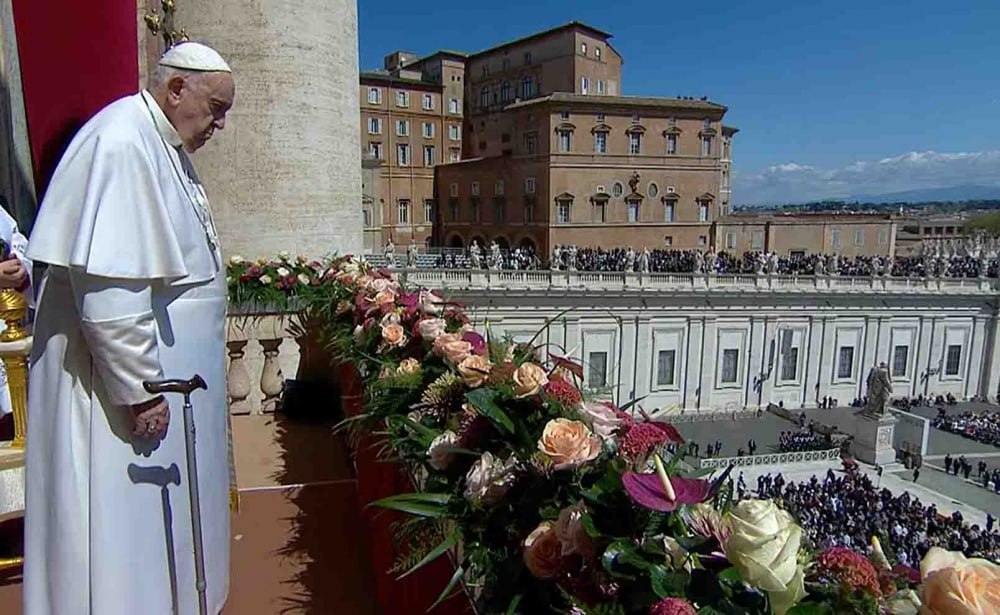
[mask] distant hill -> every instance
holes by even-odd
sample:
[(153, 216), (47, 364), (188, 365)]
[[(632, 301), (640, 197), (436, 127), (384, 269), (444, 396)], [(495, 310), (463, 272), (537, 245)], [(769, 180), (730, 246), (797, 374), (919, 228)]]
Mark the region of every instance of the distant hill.
[(914, 203), (937, 202), (953, 202), (979, 200), (1000, 199), (1000, 186), (965, 185), (949, 187), (905, 190), (897, 192), (878, 194), (856, 195), (844, 200), (848, 202), (869, 203)]

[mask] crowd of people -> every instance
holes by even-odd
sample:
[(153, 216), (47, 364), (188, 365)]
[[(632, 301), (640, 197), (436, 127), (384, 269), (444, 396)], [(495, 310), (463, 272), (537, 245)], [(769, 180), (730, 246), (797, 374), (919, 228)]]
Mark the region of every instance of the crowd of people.
[(790, 452), (797, 452), (821, 450), (826, 450), (832, 448), (833, 444), (828, 436), (817, 434), (810, 430), (801, 430), (797, 431), (782, 431), (779, 437), (779, 449), (781, 453)]
[(869, 549), (871, 536), (878, 536), (891, 557), (901, 564), (917, 567), (928, 550), (934, 546), (961, 552), (971, 557), (982, 557), (995, 561), (1000, 560), (1000, 533), (992, 532), (993, 518), (988, 518), (988, 529), (966, 523), (958, 511), (949, 516), (939, 514), (934, 505), (926, 506), (907, 492), (897, 496), (887, 489), (877, 487), (867, 475), (851, 472), (838, 476), (831, 469), (821, 481), (815, 476), (805, 483), (787, 483), (781, 474), (760, 476), (757, 486), (757, 497), (774, 499), (795, 516), (810, 540), (819, 549), (838, 546), (865, 552)]
[[(981, 460), (976, 464), (975, 470), (977, 471), (975, 481), (980, 484), (985, 488), (1000, 494), (1000, 468), (996, 468), (990, 469), (988, 465), (985, 461)], [(967, 480), (972, 480), (973, 465), (967, 459), (963, 454), (956, 458), (949, 454), (944, 457), (945, 468), (946, 474), (950, 475), (961, 476)]]
[(953, 414), (949, 415), (942, 413), (932, 422), (934, 427), (984, 443), (1000, 447), (1000, 412), (991, 412), (987, 411), (979, 412), (966, 411), (960, 414)]

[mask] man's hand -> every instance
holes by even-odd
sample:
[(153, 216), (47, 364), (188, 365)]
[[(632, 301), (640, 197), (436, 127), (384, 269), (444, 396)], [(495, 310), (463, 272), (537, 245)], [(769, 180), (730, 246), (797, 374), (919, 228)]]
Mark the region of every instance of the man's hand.
[(27, 276), (27, 272), (21, 263), (16, 257), (0, 263), (0, 288), (7, 288), (20, 289), (23, 285)]
[(162, 440), (166, 434), (169, 422), (170, 412), (168, 402), (162, 395), (144, 403), (130, 406), (133, 420), (133, 434), (138, 437), (147, 438), (153, 440)]

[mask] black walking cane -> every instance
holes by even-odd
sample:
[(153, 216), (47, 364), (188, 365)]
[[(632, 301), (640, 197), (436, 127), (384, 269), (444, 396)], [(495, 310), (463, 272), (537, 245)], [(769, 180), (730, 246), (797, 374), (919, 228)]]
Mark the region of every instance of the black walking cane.
[(206, 584), (198, 480), (195, 444), (196, 440), (196, 431), (193, 416), (193, 410), (190, 398), (192, 392), (198, 389), (207, 389), (207, 385), (201, 375), (195, 375), (189, 380), (167, 380), (143, 383), (145, 390), (150, 393), (156, 395), (167, 393), (180, 393), (184, 396), (183, 415), (185, 430), (185, 437), (190, 508), (192, 520), (193, 546), (195, 566), (196, 587), (199, 599), (199, 614), (207, 615)]

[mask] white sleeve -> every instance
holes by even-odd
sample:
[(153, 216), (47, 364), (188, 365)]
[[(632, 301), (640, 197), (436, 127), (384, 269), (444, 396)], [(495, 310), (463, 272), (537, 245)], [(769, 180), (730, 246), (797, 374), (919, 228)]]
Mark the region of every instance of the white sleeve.
[(80, 318), (81, 328), (91, 354), (97, 374), (101, 379), (112, 402), (121, 405), (133, 405), (149, 400), (152, 396), (143, 389), (142, 382), (162, 379), (162, 371), (159, 360), (156, 323), (152, 307), (152, 281), (142, 280), (106, 278), (87, 274), (77, 269), (71, 269), (70, 276)]

